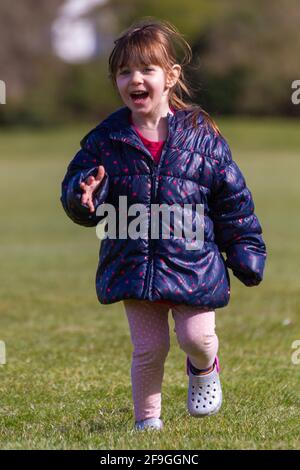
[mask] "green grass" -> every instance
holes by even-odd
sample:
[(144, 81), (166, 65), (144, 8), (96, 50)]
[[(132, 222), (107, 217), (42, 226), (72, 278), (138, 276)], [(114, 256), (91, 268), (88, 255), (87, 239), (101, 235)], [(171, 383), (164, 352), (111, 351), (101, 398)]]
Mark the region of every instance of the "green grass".
[[(247, 288), (232, 277), (232, 291), (230, 305), (217, 311), (217, 332), (220, 343), (221, 378), (224, 397), (223, 407), (216, 416), (199, 420), (189, 417), (186, 410), (187, 384), (184, 353), (180, 350), (171, 326), (171, 350), (166, 362), (163, 386), (162, 415), (166, 426), (161, 433), (133, 433), (133, 408), (131, 398), (130, 368), (132, 347), (122, 302), (106, 306), (98, 304), (94, 286), (98, 252), (98, 240), (94, 230), (74, 225), (64, 214), (59, 201), (61, 181), (68, 163), (89, 126), (35, 132), (24, 130), (2, 132), (0, 140), (2, 179), (0, 204), (2, 217), (0, 262), (2, 267), (1, 285), (0, 339), (6, 342), (7, 364), (0, 366), (0, 447), (5, 449), (299, 449), (300, 366), (291, 364), (292, 342), (300, 338), (299, 250), (299, 204), (300, 144), (299, 121), (220, 119), (218, 124), (231, 146), (234, 158), (241, 168), (254, 197), (256, 212), (262, 224), (268, 253), (264, 282), (257, 288)], [(286, 319), (290, 320), (287, 326), (282, 323)]]

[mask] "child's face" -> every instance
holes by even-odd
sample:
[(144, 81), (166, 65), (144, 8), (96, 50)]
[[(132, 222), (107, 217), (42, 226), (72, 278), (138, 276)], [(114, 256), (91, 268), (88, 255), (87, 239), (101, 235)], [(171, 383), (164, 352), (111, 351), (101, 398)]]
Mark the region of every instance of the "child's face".
[[(169, 89), (166, 83), (166, 74), (164, 70), (157, 65), (128, 65), (119, 69), (116, 76), (116, 82), (119, 93), (125, 105), (129, 107), (133, 113), (144, 114), (151, 114), (168, 109), (168, 97)], [(134, 93), (139, 91), (143, 91), (142, 95), (138, 96)]]

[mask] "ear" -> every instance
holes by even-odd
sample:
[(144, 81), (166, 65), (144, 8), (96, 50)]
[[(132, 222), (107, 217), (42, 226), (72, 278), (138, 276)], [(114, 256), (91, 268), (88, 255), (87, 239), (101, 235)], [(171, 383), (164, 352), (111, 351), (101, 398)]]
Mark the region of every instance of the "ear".
[(166, 82), (166, 86), (170, 88), (172, 88), (177, 82), (180, 76), (181, 71), (181, 67), (179, 64), (175, 64), (172, 66), (172, 70), (168, 75)]

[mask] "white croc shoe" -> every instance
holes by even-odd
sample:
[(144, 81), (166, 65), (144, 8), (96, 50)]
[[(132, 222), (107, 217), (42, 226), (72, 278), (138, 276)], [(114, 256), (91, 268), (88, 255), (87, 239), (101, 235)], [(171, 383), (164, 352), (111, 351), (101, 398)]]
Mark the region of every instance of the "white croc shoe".
[(220, 367), (218, 357), (216, 356), (213, 369), (210, 373), (202, 375), (194, 375), (191, 371), (189, 366), (190, 362), (187, 356), (187, 374), (189, 377), (188, 400), (187, 406), (190, 414), (195, 417), (203, 417), (216, 414), (219, 410), (222, 404), (222, 391), (219, 376)]
[(148, 429), (153, 430), (159, 430), (163, 428), (163, 423), (161, 419), (159, 418), (149, 418), (147, 419), (135, 422), (135, 430), (139, 430), (139, 431)]

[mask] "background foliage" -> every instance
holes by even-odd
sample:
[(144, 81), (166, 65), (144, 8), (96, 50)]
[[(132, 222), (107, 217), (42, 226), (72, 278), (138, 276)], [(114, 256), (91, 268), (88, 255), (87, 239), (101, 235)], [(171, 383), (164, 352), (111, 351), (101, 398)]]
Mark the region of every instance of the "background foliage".
[(46, 1), (24, 0), (18, 4), (18, 8), (12, 8), (10, 0), (2, 0), (0, 7), (0, 78), (7, 83), (7, 106), (0, 106), (0, 123), (8, 125), (19, 124), (49, 125), (70, 121), (100, 120), (121, 103), (107, 76), (107, 59), (116, 36), (131, 23), (144, 16), (150, 15), (174, 23), (191, 45), (194, 53), (193, 67), (187, 73), (194, 95), (194, 101), (200, 104), (209, 112), (215, 114), (274, 115), (295, 116), (300, 114), (299, 107), (291, 103), (291, 82), (299, 78), (298, 46), (300, 41), (300, 8), (298, 0), (273, 0), (254, 0), (250, 2), (226, 1), (190, 0), (186, 3), (179, 0), (129, 0), (125, 2), (118, 0), (111, 0), (93, 12), (93, 19), (99, 22), (99, 32), (106, 45), (101, 55), (84, 64), (69, 64), (62, 61), (54, 54), (51, 42), (51, 25), (63, 0)]

